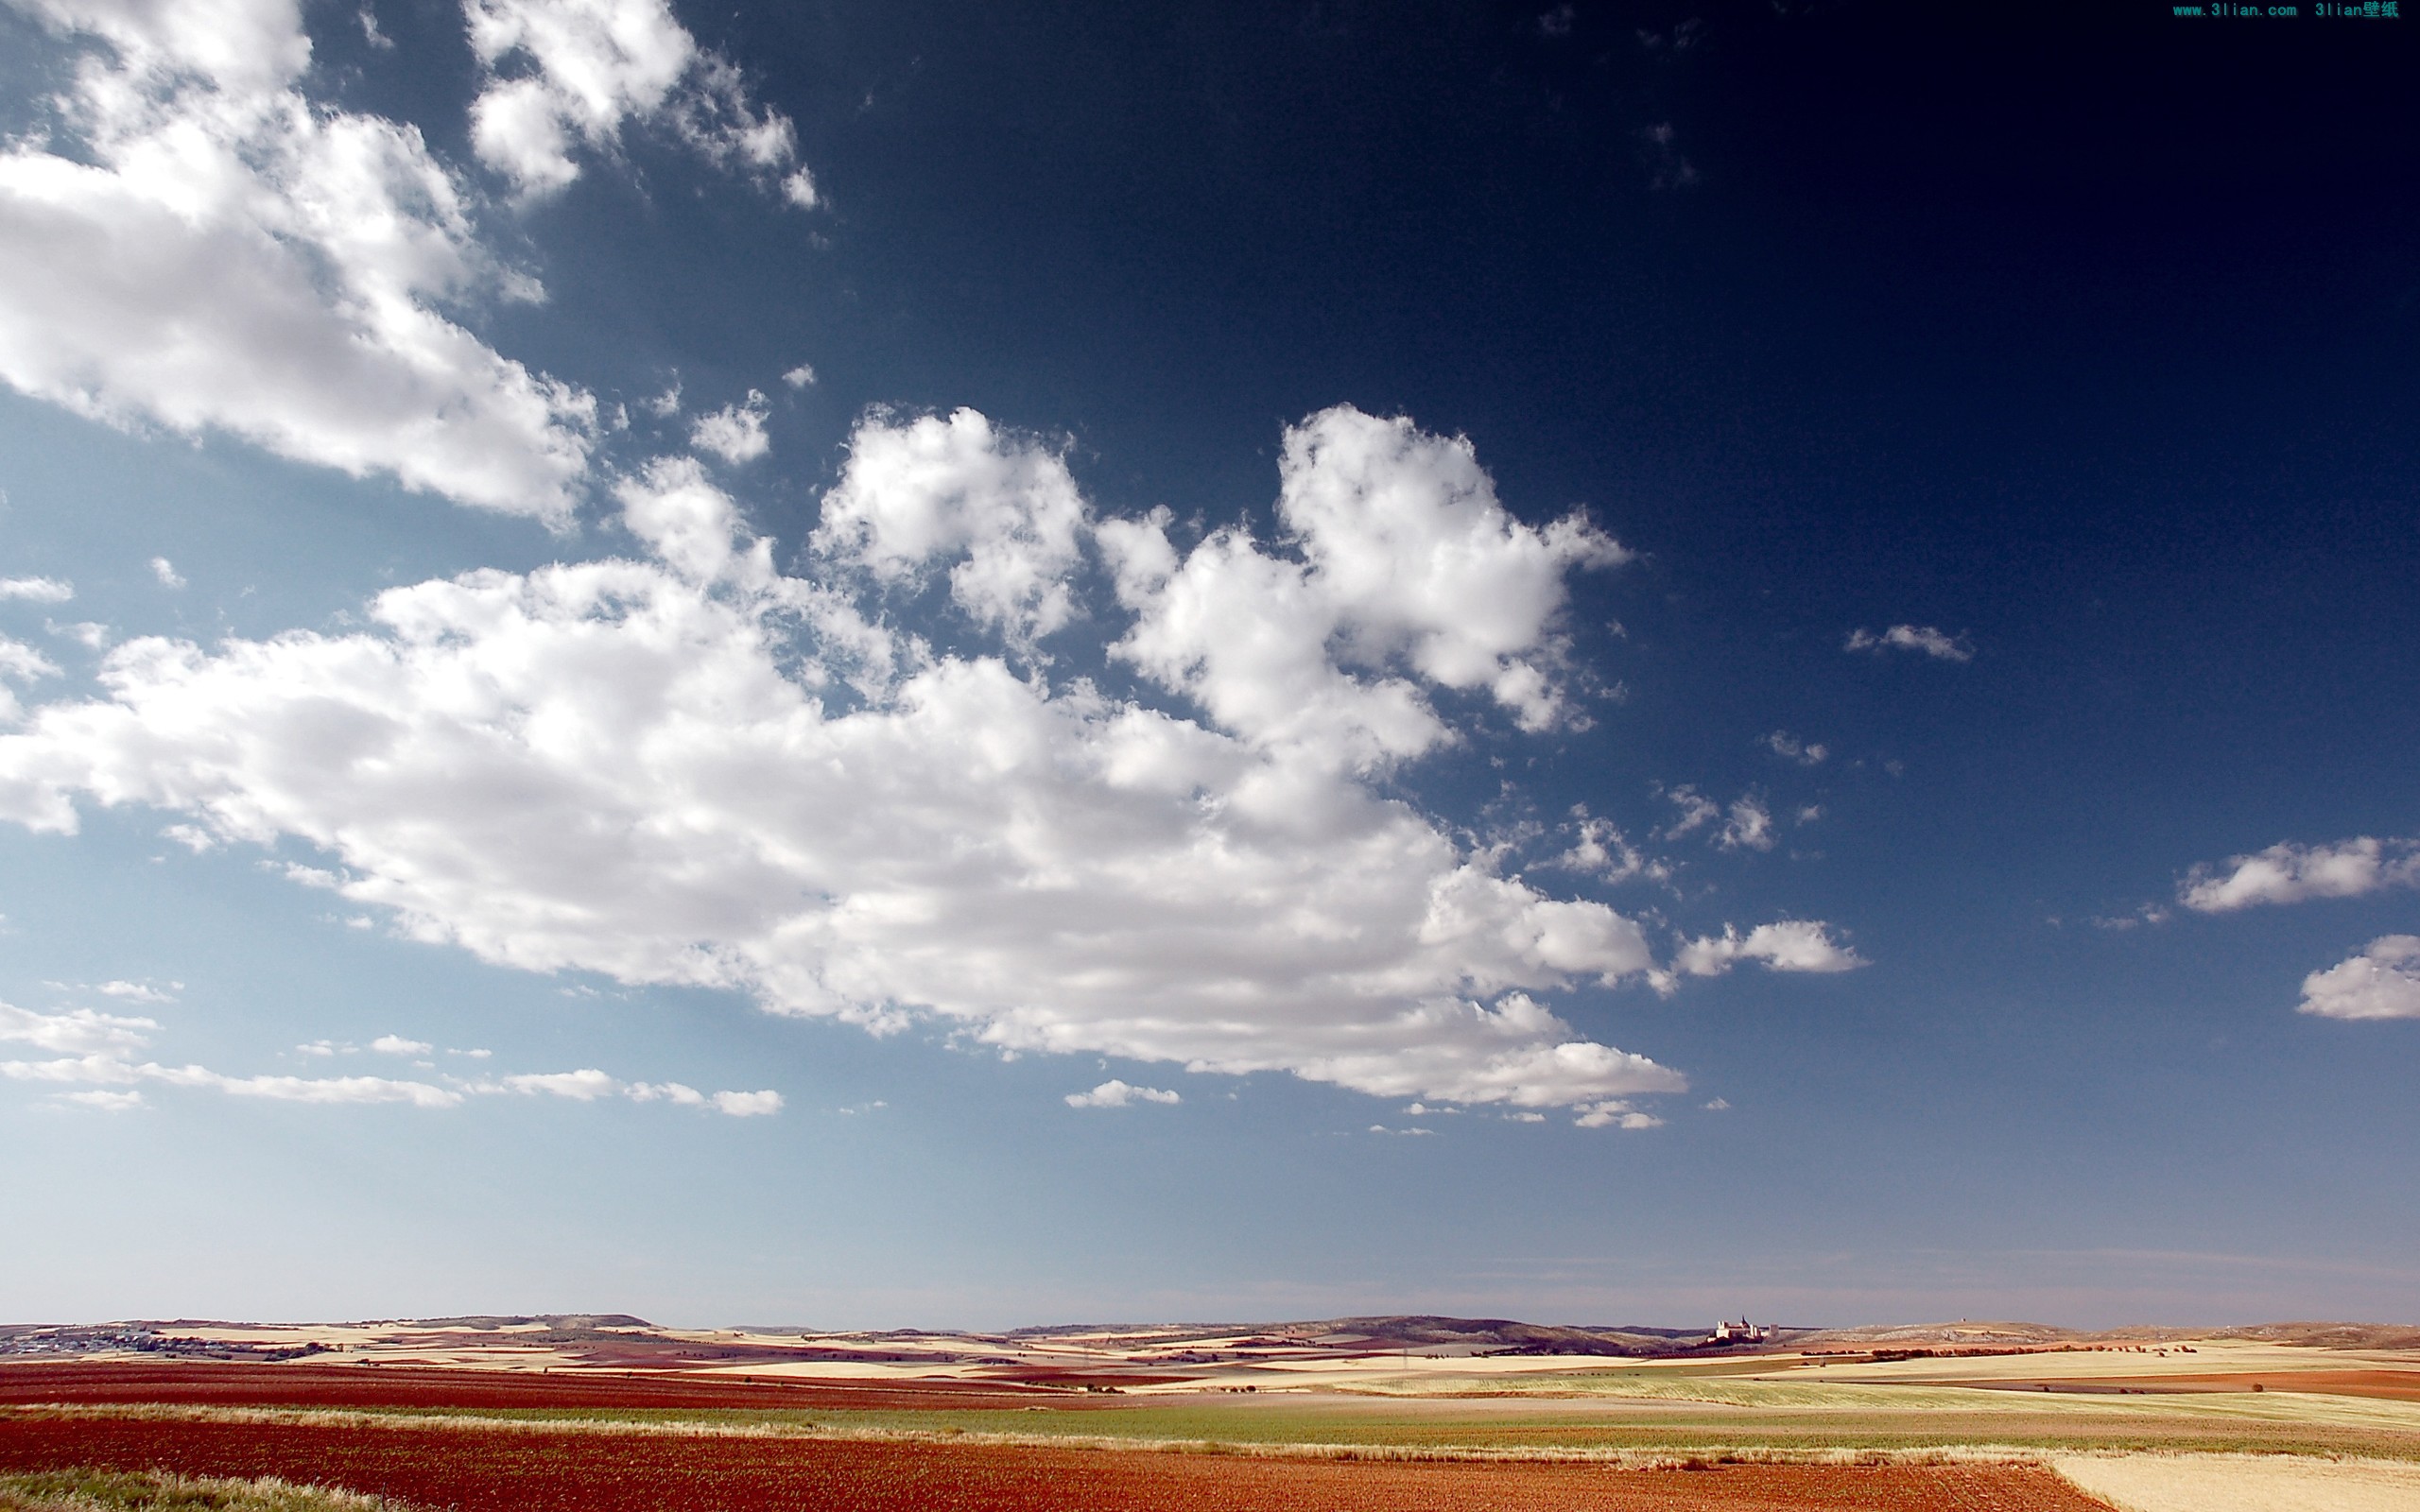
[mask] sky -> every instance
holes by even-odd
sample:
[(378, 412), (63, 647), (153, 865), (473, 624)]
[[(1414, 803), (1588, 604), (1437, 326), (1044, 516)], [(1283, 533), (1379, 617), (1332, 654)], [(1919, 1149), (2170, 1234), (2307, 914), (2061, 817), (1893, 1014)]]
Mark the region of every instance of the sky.
[(2420, 144), (2409, 112), (2417, 17), (1863, 4), (750, 5), (725, 14), (664, 0), (7, 0), (0, 4), (0, 1317), (300, 1319), (622, 1310), (671, 1324), (927, 1328), (1434, 1312), (1583, 1324), (2022, 1317), (2078, 1326), (2420, 1316)]

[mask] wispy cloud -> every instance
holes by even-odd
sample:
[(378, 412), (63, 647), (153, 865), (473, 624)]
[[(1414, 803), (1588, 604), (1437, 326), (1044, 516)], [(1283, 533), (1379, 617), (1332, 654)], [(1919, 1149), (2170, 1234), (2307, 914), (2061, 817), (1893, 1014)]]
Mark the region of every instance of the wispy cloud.
[(1785, 760), (1809, 766), (1822, 765), (1830, 753), (1824, 744), (1803, 741), (1785, 730), (1775, 730), (1758, 738), (1756, 743)]
[(1878, 634), (1863, 627), (1851, 631), (1843, 644), (1847, 651), (1879, 653), (1892, 649), (1914, 652), (1938, 660), (1962, 662), (1972, 661), (1975, 651), (1964, 636), (1951, 636), (1935, 627), (1903, 624), (1892, 626)]
[[(778, 1112), (785, 1101), (775, 1091), (700, 1092), (678, 1083), (624, 1083), (594, 1068), (560, 1074), (518, 1074), (474, 1083), (444, 1077), (451, 1085), (372, 1075), (305, 1077), (281, 1074), (232, 1075), (196, 1064), (178, 1066), (134, 1057), (148, 1047), (162, 1026), (151, 1019), (110, 1016), (85, 1008), (44, 1015), (0, 1002), (0, 1041), (16, 1041), (55, 1053), (57, 1059), (0, 1061), (0, 1076), (15, 1081), (96, 1089), (60, 1094), (68, 1101), (95, 1108), (119, 1108), (140, 1105), (143, 1083), (212, 1091), (233, 1096), (323, 1106), (401, 1104), (426, 1108), (457, 1108), (471, 1094), (506, 1091), (589, 1100), (616, 1096), (708, 1108), (737, 1118)], [(426, 1054), (431, 1045), (389, 1034), (372, 1041), (372, 1050), (400, 1056)], [(354, 1052), (355, 1047), (321, 1040), (298, 1046), (300, 1054), (323, 1058)]]

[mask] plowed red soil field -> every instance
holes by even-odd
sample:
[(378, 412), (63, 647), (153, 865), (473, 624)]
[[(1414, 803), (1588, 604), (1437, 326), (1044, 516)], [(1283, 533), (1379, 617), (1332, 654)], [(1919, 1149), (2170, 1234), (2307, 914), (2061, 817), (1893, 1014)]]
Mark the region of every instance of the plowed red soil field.
[[(269, 1475), (386, 1495), (449, 1512), (1028, 1512), (1099, 1508), (1126, 1512), (1579, 1512), (1582, 1511), (1779, 1512), (1799, 1508), (1911, 1512), (2107, 1512), (2043, 1469), (2021, 1466), (1881, 1467), (1725, 1466), (1704, 1470), (1625, 1470), (1582, 1465), (1364, 1462), (974, 1444), (692, 1436), (539, 1429), (13, 1416), (0, 1417), (0, 1472), (84, 1466), (240, 1477)], [(1001, 1409), (1004, 1417), (1041, 1399), (1064, 1411), (1110, 1407), (1071, 1394), (971, 1384), (741, 1380), (594, 1373), (519, 1374), (432, 1368), (116, 1362), (0, 1366), (0, 1405), (67, 1403), (328, 1408), (699, 1409), (717, 1408)]]
[(275, 1476), (396, 1497), (428, 1507), (475, 1512), (1040, 1512), (1044, 1509), (1113, 1509), (1116, 1512), (1792, 1512), (1807, 1508), (1893, 1512), (2107, 1512), (2043, 1469), (2018, 1466), (1878, 1467), (1729, 1466), (1704, 1470), (1624, 1470), (1568, 1465), (1345, 1463), (1142, 1452), (508, 1431), (21, 1418), (0, 1420), (0, 1472), (83, 1466), (234, 1477)]

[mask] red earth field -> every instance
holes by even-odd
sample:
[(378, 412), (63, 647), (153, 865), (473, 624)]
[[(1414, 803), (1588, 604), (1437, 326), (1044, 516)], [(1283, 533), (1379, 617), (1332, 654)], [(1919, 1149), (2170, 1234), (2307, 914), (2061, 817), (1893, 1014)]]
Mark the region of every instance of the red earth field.
[[(1138, 1512), (1579, 1512), (1866, 1510), (1879, 1512), (2107, 1512), (2043, 1469), (2022, 1466), (1724, 1466), (1703, 1470), (1626, 1470), (1579, 1465), (1350, 1462), (1128, 1451), (494, 1429), (202, 1421), (11, 1414), (0, 1418), (0, 1473), (81, 1466), (244, 1478), (270, 1475), (390, 1496), (430, 1508), (480, 1512), (1030, 1512), (1098, 1508)], [(321, 1367), (103, 1365), (0, 1367), (0, 1402), (170, 1402), (243, 1406), (700, 1406), (977, 1404), (970, 1396), (1031, 1401), (1024, 1393), (859, 1387), (840, 1381), (789, 1385)]]
[(1015, 1410), (1042, 1400), (1060, 1411), (1114, 1405), (1063, 1391), (1039, 1393), (1015, 1387), (946, 1381), (906, 1383), (635, 1374), (579, 1371), (549, 1374), (403, 1366), (112, 1362), (0, 1365), (0, 1405), (61, 1401), (352, 1408), (638, 1410), (642, 1409)]

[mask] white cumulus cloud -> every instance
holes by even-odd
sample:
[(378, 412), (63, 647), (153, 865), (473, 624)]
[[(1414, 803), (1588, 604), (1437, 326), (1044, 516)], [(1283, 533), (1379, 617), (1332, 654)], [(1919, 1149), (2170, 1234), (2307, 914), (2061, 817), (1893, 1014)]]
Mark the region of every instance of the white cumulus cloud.
[(1697, 976), (1720, 976), (1739, 961), (1756, 962), (1777, 971), (1832, 973), (1854, 970), (1870, 964), (1853, 949), (1832, 940), (1825, 923), (1811, 920), (1784, 920), (1758, 925), (1744, 935), (1727, 924), (1720, 936), (1702, 936), (1685, 944), (1675, 955), (1673, 971)]
[(188, 582), (178, 571), (170, 560), (164, 557), (155, 557), (150, 559), (149, 566), (156, 579), (163, 587), (172, 590), (183, 589)]
[(1383, 420), (1340, 405), (1288, 430), (1281, 456), (1278, 516), (1291, 553), (1269, 553), (1241, 527), (1218, 530), (1180, 558), (1164, 510), (1140, 521), (1105, 521), (1098, 535), (1115, 572), (1119, 600), (1136, 620), (1115, 652), (1165, 686), (1194, 697), (1219, 725), (1266, 748), (1287, 747), (1320, 765), (1366, 770), (1415, 756), (1457, 738), (1421, 686), (1488, 692), (1525, 730), (1545, 730), (1566, 718), (1565, 696), (1553, 676), (1566, 647), (1556, 628), (1571, 568), (1618, 565), (1630, 554), (1576, 513), (1536, 529), (1506, 513), (1467, 439), (1426, 435), (1405, 419)]
[(1085, 517), (1083, 502), (1060, 453), (1028, 438), (1003, 436), (978, 412), (962, 408), (949, 416), (899, 421), (882, 418), (856, 430), (838, 486), (826, 495), (814, 546), (827, 558), (868, 571), (879, 581), (894, 583), (915, 578), (933, 561), (948, 559), (951, 599), (971, 617), (1026, 643), (1063, 627), (1075, 612), (1068, 573), (1077, 560)]
[[(1288, 433), (1281, 504), (1301, 555), (1270, 555), (1237, 531), (1220, 532), (1181, 560), (1158, 522), (1125, 522), (1106, 549), (1132, 626), (1124, 652), (1198, 717), (1015, 669), (997, 652), (940, 650), (866, 618), (835, 583), (785, 576), (692, 462), (647, 469), (623, 490), (627, 524), (661, 557), (473, 573), (381, 593), (358, 628), (199, 644), (147, 636), (108, 655), (102, 697), (52, 702), (0, 740), (0, 815), (46, 831), (73, 831), (79, 802), (159, 807), (227, 842), (299, 841), (326, 851), (346, 899), (386, 910), (404, 933), (521, 969), (740, 989), (776, 1012), (828, 1016), (885, 1032), (925, 1019), (1002, 1050), (1087, 1052), (1229, 1074), (1276, 1069), (1384, 1096), (1542, 1108), (1685, 1089), (1679, 1073), (1582, 1035), (1536, 995), (1646, 976), (1656, 965), (1638, 923), (1598, 902), (1545, 895), (1376, 782), (1370, 769), (1448, 738), (1427, 689), (1481, 688), (1529, 724), (1550, 719), (1563, 572), (1619, 555), (1578, 519), (1535, 530), (1503, 512), (1465, 443), (1335, 410)], [(1055, 452), (971, 418), (873, 418), (859, 428), (815, 558), (853, 580), (930, 569), (1007, 638), (1044, 627), (1074, 587), (1088, 518)], [(1218, 591), (1229, 579), (1251, 588), (1239, 609)]]
[(1174, 1105), (1183, 1100), (1177, 1091), (1131, 1085), (1120, 1079), (1112, 1079), (1100, 1083), (1087, 1092), (1067, 1094), (1063, 1099), (1068, 1106), (1080, 1108), (1119, 1108), (1141, 1103)]
[(1759, 738), (1756, 743), (1782, 759), (1810, 766), (1820, 765), (1827, 759), (1829, 752), (1824, 744), (1804, 741), (1785, 730), (1775, 730)]
[(752, 389), (745, 400), (700, 417), (691, 429), (690, 443), (694, 448), (713, 454), (732, 465), (740, 465), (765, 455), (771, 447), (764, 427), (769, 412), (769, 402), (763, 392)]
[(62, 603), (74, 598), (73, 585), (59, 579), (34, 576), (0, 579), (0, 600), (19, 600), (42, 603)]
[(2300, 1013), (2347, 1020), (2420, 1018), (2420, 936), (2394, 934), (2374, 940), (2366, 949), (2333, 967), (2310, 974), (2304, 983)]
[(376, 473), (469, 504), (562, 521), (589, 463), (594, 400), (494, 352), (440, 309), (484, 298), (528, 296), (535, 286), (504, 271), (475, 235), (466, 197), (411, 126), (312, 104), (298, 89), (312, 51), (293, 0), (43, 0), (30, 8), (59, 33), (97, 49), (85, 58), (61, 101), (73, 143), (22, 136), (0, 149), (0, 382), (97, 420), (188, 432), (227, 431), (288, 457), (360, 475)]
[(780, 183), (786, 198), (810, 209), (817, 201), (812, 180), (796, 163), (796, 130), (786, 114), (755, 103), (739, 70), (717, 53), (700, 47), (663, 0), (465, 0), (465, 14), (474, 49), (489, 77), (473, 107), (473, 144), (479, 156), (528, 196), (557, 192), (579, 177), (573, 148), (611, 149), (627, 121), (662, 126), (716, 163)]
[(2353, 898), (2394, 886), (2420, 886), (2420, 840), (2360, 836), (2327, 845), (2307, 846), (2285, 841), (2256, 852), (2230, 857), (2222, 866), (2196, 865), (2180, 886), (2177, 898), (2185, 907), (2204, 913), (2230, 912), (2256, 905), (2290, 903), (2317, 898)]
[(378, 1053), (401, 1057), (425, 1056), (431, 1053), (434, 1047), (430, 1042), (410, 1040), (393, 1033), (378, 1037), (371, 1042), (370, 1048)]
[(1934, 659), (1962, 662), (1972, 661), (1974, 650), (1963, 636), (1952, 636), (1933, 627), (1900, 623), (1878, 634), (1864, 628), (1855, 629), (1846, 639), (1845, 649), (1852, 652), (1870, 652), (1878, 654), (1887, 650), (1913, 651)]

